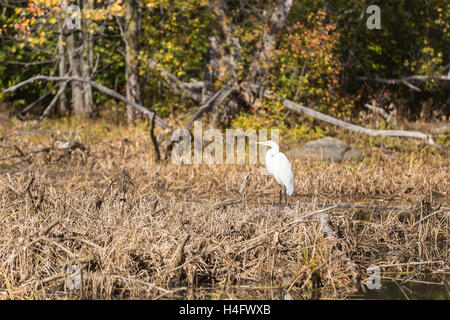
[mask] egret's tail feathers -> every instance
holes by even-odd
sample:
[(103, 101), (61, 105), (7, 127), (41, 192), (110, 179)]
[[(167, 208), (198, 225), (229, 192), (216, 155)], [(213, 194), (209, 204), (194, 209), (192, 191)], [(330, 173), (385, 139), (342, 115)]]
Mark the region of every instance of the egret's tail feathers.
[(293, 194), (294, 190), (294, 185), (290, 185), (292, 186), (288, 186), (286, 189), (288, 195), (291, 196)]

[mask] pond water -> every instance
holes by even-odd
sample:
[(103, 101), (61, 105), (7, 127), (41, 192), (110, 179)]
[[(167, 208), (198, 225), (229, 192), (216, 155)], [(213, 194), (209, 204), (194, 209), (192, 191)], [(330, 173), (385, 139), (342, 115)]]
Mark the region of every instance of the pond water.
[(352, 299), (371, 299), (394, 300), (450, 300), (450, 288), (448, 284), (450, 279), (450, 275), (441, 275), (437, 276), (433, 275), (428, 275), (419, 280), (411, 280), (415, 282), (402, 282), (400, 279), (395, 281), (386, 279), (381, 279), (381, 289), (368, 290), (365, 292), (362, 291), (348, 298)]

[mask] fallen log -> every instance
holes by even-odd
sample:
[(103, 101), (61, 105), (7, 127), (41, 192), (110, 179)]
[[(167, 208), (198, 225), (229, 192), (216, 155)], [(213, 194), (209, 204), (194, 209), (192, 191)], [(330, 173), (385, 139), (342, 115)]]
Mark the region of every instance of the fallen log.
[(19, 151), (19, 154), (0, 158), (0, 161), (9, 160), (9, 159), (25, 157), (29, 155), (30, 155), (43, 152), (48, 152), (52, 149), (50, 147), (46, 147), (40, 149), (27, 152), (21, 152), (21, 150), (17, 149), (15, 149)]
[(0, 145), (0, 148), (11, 149), (16, 150), (19, 154), (12, 155), (5, 157), (0, 158), (0, 161), (11, 160), (9, 159), (25, 157), (35, 154), (43, 152), (49, 152), (52, 150), (59, 150), (64, 151), (68, 150), (70, 151), (78, 148), (84, 151), (87, 149), (82, 143), (72, 140), (61, 139), (57, 139), (53, 145), (54, 146), (46, 147), (40, 149), (24, 152), (16, 146), (8, 146)]
[[(434, 141), (431, 135), (424, 134), (424, 133), (415, 131), (393, 130), (379, 130), (367, 128), (344, 121), (322, 113), (294, 102), (288, 99), (285, 99), (269, 90), (264, 90), (264, 97), (271, 99), (281, 99), (283, 105), (289, 109), (306, 115), (314, 118), (348, 130), (372, 136), (391, 137), (402, 137), (422, 139), (428, 144), (440, 148), (444, 148)], [(254, 92), (258, 92), (259, 87), (250, 83), (243, 84), (245, 89)]]
[(442, 147), (433, 140), (432, 135), (428, 135), (421, 132), (414, 131), (392, 130), (379, 130), (367, 128), (357, 125), (340, 120), (330, 116), (311, 109), (300, 105), (294, 102), (287, 99), (284, 99), (282, 102), (285, 106), (292, 110), (329, 123), (343, 128), (352, 131), (361, 133), (372, 136), (391, 137), (401, 137), (416, 138), (424, 140), (427, 144), (432, 145), (438, 147)]

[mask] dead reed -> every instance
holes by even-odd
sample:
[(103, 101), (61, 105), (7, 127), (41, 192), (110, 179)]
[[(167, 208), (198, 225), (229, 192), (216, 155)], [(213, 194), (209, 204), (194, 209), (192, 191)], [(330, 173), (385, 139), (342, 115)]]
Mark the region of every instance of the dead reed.
[[(76, 298), (103, 299), (279, 299), (287, 294), (294, 299), (327, 298), (344, 298), (365, 284), (367, 266), (378, 265), (383, 273), (418, 280), (422, 274), (432, 272), (449, 272), (449, 157), (427, 147), (409, 145), (406, 153), (391, 148), (367, 147), (362, 163), (327, 163), (300, 161), (294, 163), (296, 192), (290, 199), (291, 208), (272, 206), (277, 188), (272, 178), (259, 174), (258, 166), (240, 165), (178, 165), (152, 162), (150, 137), (144, 130), (92, 125), (70, 131), (55, 129), (7, 137), (0, 141), (1, 158), (9, 158), (0, 162), (0, 298), (31, 299)], [(71, 264), (82, 268), (83, 284), (81, 292), (66, 292), (66, 270)], [(80, 141), (85, 148), (73, 147), (62, 148), (61, 143), (68, 140)], [(323, 214), (314, 211), (340, 203)], [(239, 191), (247, 174), (248, 178), (244, 188)], [(332, 230), (332, 235), (324, 231), (324, 226)]]

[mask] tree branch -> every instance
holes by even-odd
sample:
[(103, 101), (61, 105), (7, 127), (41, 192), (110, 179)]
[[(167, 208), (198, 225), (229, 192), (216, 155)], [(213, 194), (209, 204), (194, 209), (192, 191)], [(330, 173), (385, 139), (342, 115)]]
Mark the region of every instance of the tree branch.
[(153, 148), (155, 158), (155, 162), (159, 162), (161, 158), (157, 139), (154, 133), (154, 127), (156, 114), (154, 111), (150, 117), (149, 115), (150, 129), (149, 127), (150, 136)]
[(201, 94), (194, 92), (197, 90), (201, 90), (204, 86), (203, 81), (187, 82), (183, 82), (171, 73), (159, 63), (149, 58), (147, 61), (147, 66), (151, 68), (159, 71), (161, 77), (163, 78), (165, 86), (171, 90), (176, 93), (185, 95), (193, 100), (197, 102), (201, 102)]
[[(21, 82), (4, 90), (4, 93), (14, 92), (14, 91), (27, 84), (37, 81), (58, 81), (56, 82), (64, 81), (68, 82), (73, 81), (78, 81), (83, 83), (87, 83), (94, 87), (98, 90), (108, 95), (120, 100), (125, 103), (133, 107), (148, 116), (152, 116), (152, 112), (157, 112), (154, 110), (149, 110), (138, 104), (129, 100), (120, 94), (108, 88), (101, 85), (96, 82), (78, 77), (57, 77), (45, 76), (39, 75), (41, 76), (36, 76)], [(165, 123), (162, 119), (156, 116), (155, 119), (155, 123), (165, 129), (171, 127)]]
[(235, 86), (231, 88), (229, 87), (225, 87), (218, 91), (206, 101), (203, 105), (199, 107), (190, 119), (185, 127), (187, 129), (189, 129), (193, 122), (199, 118), (204, 112), (213, 110), (216, 106), (220, 105), (232, 92), (236, 90)]
[(59, 96), (63, 93), (66, 88), (67, 84), (67, 82), (64, 82), (57, 93), (53, 98), (39, 119), (35, 126), (37, 128), (44, 118), (49, 114), (51, 110), (58, 100)]
[(450, 80), (450, 76), (430, 76), (412, 75), (414, 76), (410, 76), (399, 79), (387, 79), (368, 77), (355, 77), (356, 80), (373, 82), (389, 84), (402, 84), (416, 91), (420, 92), (421, 90), (417, 87), (410, 83), (412, 81), (419, 81), (423, 82), (433, 80), (445, 81), (449, 81)]
[(384, 119), (388, 119), (389, 118), (389, 114), (382, 108), (378, 107), (377, 106), (368, 104), (364, 104), (364, 106), (372, 111), (381, 115)]
[(48, 96), (49, 96), (51, 92), (55, 89), (57, 85), (54, 85), (51, 89), (39, 98), (30, 104), (22, 110), (16, 113), (14, 116), (19, 116), (19, 118), (22, 114), (31, 109), (37, 105)]
[(17, 65), (21, 65), (25, 67), (26, 68), (30, 66), (36, 65), (49, 64), (58, 61), (58, 59), (51, 59), (53, 60), (39, 61), (28, 62), (14, 61), (6, 61), (5, 64)]

